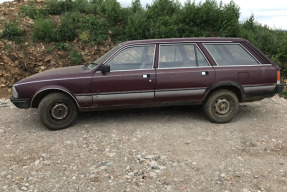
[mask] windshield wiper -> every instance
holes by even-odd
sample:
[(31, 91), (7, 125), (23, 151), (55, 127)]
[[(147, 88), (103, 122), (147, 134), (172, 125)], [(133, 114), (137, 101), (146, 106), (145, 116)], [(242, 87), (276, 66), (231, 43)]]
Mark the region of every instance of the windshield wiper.
[(88, 66), (92, 64), (94, 65), (98, 65), (94, 62), (90, 62), (92, 63), (88, 63), (83, 66), (83, 69), (86, 70), (86, 69), (90, 69)]

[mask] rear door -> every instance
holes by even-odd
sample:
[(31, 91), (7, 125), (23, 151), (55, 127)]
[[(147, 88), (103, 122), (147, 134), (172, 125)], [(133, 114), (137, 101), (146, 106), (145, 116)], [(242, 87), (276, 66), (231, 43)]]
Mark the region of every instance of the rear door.
[(209, 64), (207, 60), (201, 51), (195, 43), (181, 43), (177, 44), (159, 44), (159, 51), (158, 66), (156, 74), (155, 101), (160, 102), (188, 101), (195, 101), (202, 100), (204, 96), (204, 93), (207, 87), (212, 84), (215, 78), (215, 73), (213, 69)]
[(122, 48), (115, 56), (104, 64), (110, 66), (111, 71), (104, 74), (98, 71), (94, 74), (92, 87), (93, 91), (93, 99), (95, 106), (99, 107), (103, 106), (112, 106), (131, 105), (146, 104), (154, 102), (155, 74), (155, 70), (153, 66), (154, 62), (155, 49), (155, 45), (138, 45), (134, 46), (130, 46)]

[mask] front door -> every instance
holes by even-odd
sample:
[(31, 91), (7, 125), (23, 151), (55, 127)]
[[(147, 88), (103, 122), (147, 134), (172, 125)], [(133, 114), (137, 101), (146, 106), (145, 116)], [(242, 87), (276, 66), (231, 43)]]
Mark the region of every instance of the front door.
[(122, 48), (115, 56), (105, 63), (105, 65), (109, 65), (111, 70), (104, 74), (98, 71), (94, 74), (93, 81), (92, 89), (93, 93), (93, 99), (95, 106), (99, 107), (112, 106), (131, 105), (146, 104), (154, 102), (155, 76), (154, 61), (155, 49), (155, 45), (137, 45), (135, 46), (130, 46)]

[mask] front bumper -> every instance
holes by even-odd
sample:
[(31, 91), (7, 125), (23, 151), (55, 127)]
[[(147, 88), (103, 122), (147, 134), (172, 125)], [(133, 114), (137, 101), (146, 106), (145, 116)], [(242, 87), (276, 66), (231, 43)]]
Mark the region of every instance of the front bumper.
[(284, 84), (277, 84), (274, 91), (275, 93), (279, 93), (282, 92), (283, 88), (284, 88)]
[(26, 109), (30, 108), (30, 99), (25, 99), (27, 98), (22, 99), (18, 99), (18, 98), (11, 97), (10, 100), (16, 107), (22, 109)]

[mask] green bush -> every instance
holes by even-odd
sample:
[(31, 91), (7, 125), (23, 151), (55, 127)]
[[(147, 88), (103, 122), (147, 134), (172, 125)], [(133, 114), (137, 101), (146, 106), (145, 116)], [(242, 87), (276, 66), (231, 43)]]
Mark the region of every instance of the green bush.
[(117, 23), (121, 22), (123, 16), (122, 11), (123, 9), (121, 7), (119, 2), (116, 1), (118, 0), (103, 0), (101, 4), (101, 13), (105, 15), (108, 19), (109, 22), (113, 24), (119, 24)]
[(55, 0), (48, 0), (47, 9), (49, 14), (54, 15), (59, 15), (65, 12), (68, 12), (73, 10), (73, 1), (69, 1)]
[(57, 44), (57, 49), (60, 50), (70, 50), (74, 47), (72, 46), (71, 46), (67, 43), (66, 43), (61, 42)]
[(80, 51), (76, 50), (73, 50), (70, 54), (70, 61), (73, 65), (77, 65), (81, 64), (83, 59), (82, 60), (82, 55)]
[(21, 36), (25, 33), (25, 30), (24, 30), (19, 27), (19, 23), (18, 23), (14, 21), (10, 21), (4, 25), (4, 29), (1, 35), (1, 38), (6, 39), (12, 41), (17, 41), (17, 42), (19, 41)]
[(70, 13), (66, 13), (61, 17), (61, 21), (56, 31), (57, 35), (58, 41), (73, 41), (77, 36), (77, 31), (76, 33), (77, 27), (77, 23), (74, 19)]
[(35, 3), (34, 2), (30, 2), (28, 6), (20, 6), (20, 9), (22, 13), (26, 16), (31, 17), (29, 18), (35, 19), (39, 17), (43, 17), (48, 15), (48, 10), (46, 8), (42, 8), (38, 9), (35, 7)]
[(47, 18), (39, 18), (37, 19), (36, 19), (34, 24), (33, 27), (32, 33), (32, 37), (34, 41), (40, 41), (51, 42), (56, 40), (57, 39), (56, 32), (56, 28), (51, 19)]
[(283, 90), (280, 94), (280, 96), (285, 97), (283, 98), (287, 99), (287, 89), (286, 88), (284, 89)]
[(100, 14), (101, 5), (102, 1), (100, 0), (91, 0), (93, 1), (85, 0), (66, 1), (56, 0), (49, 0), (48, 2), (47, 9), (50, 15), (59, 15), (63, 13), (70, 12), (77, 12), (89, 14)]
[(108, 38), (109, 23), (103, 18), (100, 18), (96, 16), (90, 15), (88, 16), (81, 16), (77, 22), (77, 29), (79, 38), (83, 40), (85, 42), (94, 42), (96, 41), (97, 43), (102, 41)]
[(34, 3), (32, 4), (31, 4), (27, 6), (21, 6), (20, 9), (23, 14), (24, 12), (24, 16), (25, 15), (33, 19), (34, 19), (39, 16), (37, 15), (39, 14), (36, 8)]

